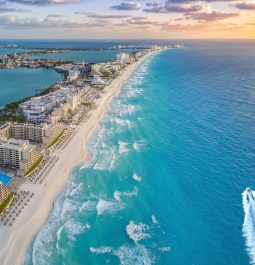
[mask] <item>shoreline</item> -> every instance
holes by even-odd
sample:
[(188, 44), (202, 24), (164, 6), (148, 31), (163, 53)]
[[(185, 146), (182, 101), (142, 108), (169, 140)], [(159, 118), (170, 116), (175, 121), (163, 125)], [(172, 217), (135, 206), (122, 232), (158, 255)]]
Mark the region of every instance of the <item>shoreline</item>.
[(74, 168), (89, 160), (91, 155), (87, 147), (87, 142), (96, 130), (105, 113), (109, 111), (112, 98), (116, 97), (120, 93), (122, 86), (126, 83), (128, 79), (140, 64), (160, 51), (156, 51), (148, 54), (136, 62), (126, 67), (122, 73), (108, 86), (104, 89), (104, 93), (101, 98), (97, 101), (97, 108), (89, 113), (88, 118), (77, 127), (76, 133), (72, 136), (69, 144), (63, 149), (57, 149), (51, 154), (59, 159), (53, 167), (44, 181), (47, 184), (38, 184), (24, 183), (21, 187), (22, 190), (27, 190), (35, 194), (34, 198), (30, 201), (28, 206), (23, 211), (15, 223), (12, 227), (1, 227), (0, 232), (0, 265), (19, 265), (24, 264), (25, 256), (30, 243), (33, 238), (38, 232), (47, 220), (52, 209), (52, 206), (58, 193), (62, 191), (66, 184)]

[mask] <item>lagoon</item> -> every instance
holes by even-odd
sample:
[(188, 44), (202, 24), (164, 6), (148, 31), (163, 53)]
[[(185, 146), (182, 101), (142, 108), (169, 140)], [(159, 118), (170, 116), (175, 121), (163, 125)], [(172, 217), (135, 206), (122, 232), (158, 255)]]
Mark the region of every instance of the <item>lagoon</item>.
[(19, 68), (13, 68), (11, 69), (0, 69), (0, 105), (4, 105), (14, 101), (22, 99), (30, 96), (35, 95), (37, 90), (50, 85), (63, 79), (62, 74), (60, 74), (54, 70), (50, 69), (45, 69), (41, 68), (37, 69)]

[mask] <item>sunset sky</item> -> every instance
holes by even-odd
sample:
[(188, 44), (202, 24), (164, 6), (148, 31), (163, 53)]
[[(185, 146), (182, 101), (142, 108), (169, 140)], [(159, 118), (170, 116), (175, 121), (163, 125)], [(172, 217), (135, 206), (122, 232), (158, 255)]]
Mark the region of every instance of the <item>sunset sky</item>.
[(255, 0), (243, 0), (239, 1), (227, 0), (223, 1), (207, 0), (203, 1), (189, 0), (164, 0), (160, 1), (140, 0), (135, 1), (127, 0), (123, 1), (119, 0), (0, 0), (0, 38), (70, 38), (81, 39), (85, 38), (96, 39), (155, 39), (159, 38), (163, 39), (188, 38), (255, 38)]

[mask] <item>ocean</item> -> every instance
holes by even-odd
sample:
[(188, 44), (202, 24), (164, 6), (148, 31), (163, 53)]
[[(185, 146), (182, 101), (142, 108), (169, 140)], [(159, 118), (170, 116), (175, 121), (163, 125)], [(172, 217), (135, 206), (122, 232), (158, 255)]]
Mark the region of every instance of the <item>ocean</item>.
[(111, 111), (106, 113), (97, 131), (89, 141), (89, 148), (92, 154), (92, 159), (86, 163), (78, 166), (73, 170), (66, 187), (57, 197), (48, 220), (31, 242), (26, 258), (26, 265), (100, 265), (104, 264), (141, 265), (157, 264), (162, 265), (240, 265), (255, 264), (255, 230), (252, 215), (244, 212), (242, 193), (247, 186), (255, 187), (254, 173), (255, 169), (255, 125), (254, 120), (255, 92), (255, 43), (247, 41), (207, 41), (187, 41), (184, 49), (174, 49), (165, 51), (144, 62), (133, 74), (122, 88), (120, 95), (111, 101)]

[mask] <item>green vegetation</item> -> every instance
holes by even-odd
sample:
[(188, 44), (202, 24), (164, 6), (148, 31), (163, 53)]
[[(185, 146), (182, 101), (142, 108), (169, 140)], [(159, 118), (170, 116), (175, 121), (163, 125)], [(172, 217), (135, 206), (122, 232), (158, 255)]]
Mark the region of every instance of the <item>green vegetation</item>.
[(48, 146), (48, 148), (50, 148), (57, 143), (62, 136), (63, 136), (64, 132), (64, 130), (60, 135), (53, 140)]
[(106, 86), (105, 85), (103, 86), (95, 86), (93, 87), (97, 90), (102, 91), (104, 90)]
[(71, 109), (69, 108), (67, 112), (68, 117), (70, 117), (73, 113)]
[(18, 115), (11, 113), (12, 114), (0, 115), (0, 122), (11, 121), (11, 122), (24, 123), (25, 121), (25, 117), (21, 114)]
[(111, 72), (107, 71), (101, 71), (101, 73), (102, 73), (104, 77), (111, 77), (112, 76)]
[(12, 192), (5, 200), (0, 206), (0, 215), (4, 212), (6, 208), (10, 205), (15, 195), (15, 192)]
[(90, 107), (94, 104), (91, 102), (83, 102), (79, 104), (82, 106), (86, 107)]
[(26, 171), (28, 172), (25, 172), (24, 177), (26, 177), (30, 175), (41, 163), (42, 162), (44, 157), (43, 156), (42, 154), (37, 161)]
[(31, 98), (32, 97), (26, 97), (26, 98), (13, 102), (6, 105), (6, 108), (11, 111), (12, 109), (13, 111), (17, 109), (18, 106)]

